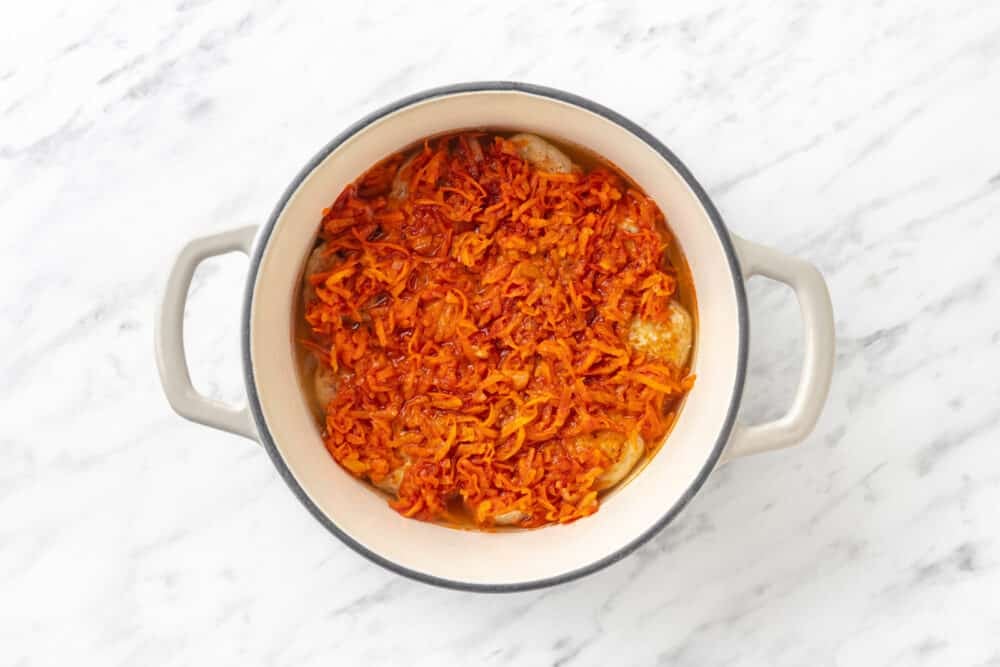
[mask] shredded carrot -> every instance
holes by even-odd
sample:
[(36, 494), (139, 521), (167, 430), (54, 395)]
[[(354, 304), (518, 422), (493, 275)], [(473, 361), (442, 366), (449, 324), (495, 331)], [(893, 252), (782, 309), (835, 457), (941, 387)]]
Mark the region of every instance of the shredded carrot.
[[(668, 300), (677, 288), (677, 270), (663, 259), (670, 240), (660, 209), (644, 194), (606, 166), (563, 174), (542, 172), (520, 158), (512, 144), (500, 136), (466, 133), (428, 140), (408, 163), (402, 153), (382, 161), (349, 187), (323, 213), (320, 238), (330, 263), (306, 278), (316, 293), (304, 311), (311, 339), (301, 344), (337, 373), (337, 391), (325, 409), (324, 441), (333, 458), (353, 474), (378, 484), (400, 469), (403, 477), (391, 506), (405, 517), (451, 522), (460, 508), (478, 526), (492, 526), (500, 516), (515, 512), (524, 527), (572, 521), (597, 511), (600, 500), (594, 484), (613, 461), (584, 437), (599, 431), (639, 432), (650, 449), (662, 441), (674, 417), (672, 408), (694, 381), (687, 371), (632, 349), (626, 341), (633, 319), (669, 324)], [(407, 176), (400, 197), (397, 173)]]

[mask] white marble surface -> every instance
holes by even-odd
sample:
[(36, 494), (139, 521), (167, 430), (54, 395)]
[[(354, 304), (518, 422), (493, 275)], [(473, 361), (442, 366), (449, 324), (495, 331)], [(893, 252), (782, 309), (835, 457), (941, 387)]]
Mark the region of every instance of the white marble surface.
[[(166, 3), (19, 2), (0, 9), (0, 580), (0, 665), (356, 664), (1000, 665), (1000, 7), (997, 3), (890, 0), (878, 3), (702, 3), (466, 2), (429, 9), (426, 3), (262, 3), (181, 1)], [(818, 430), (799, 448), (735, 462), (717, 473), (675, 524), (626, 560), (584, 580), (540, 592), (491, 596), (439, 590), (380, 570), (335, 541), (301, 508), (258, 447), (172, 415), (159, 389), (152, 353), (153, 305), (170, 256), (190, 237), (263, 220), (294, 173), (319, 146), (356, 118), (406, 93), (449, 82), (495, 78), (527, 80), (584, 94), (632, 117), (670, 145), (702, 180), (735, 232), (815, 261), (830, 280), (839, 330), (836, 378)], [(244, 260), (230, 257), (202, 266), (191, 296), (188, 329), (196, 384), (219, 398), (240, 398), (236, 323)], [(752, 284), (753, 365), (744, 412), (752, 420), (779, 414), (791, 395), (801, 347), (797, 311), (787, 290)]]

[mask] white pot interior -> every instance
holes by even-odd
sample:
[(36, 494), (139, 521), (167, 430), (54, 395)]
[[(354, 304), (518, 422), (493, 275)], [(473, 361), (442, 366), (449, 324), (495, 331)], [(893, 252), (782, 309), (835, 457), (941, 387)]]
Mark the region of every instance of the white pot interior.
[[(682, 176), (664, 157), (631, 132), (602, 116), (572, 104), (519, 90), (463, 92), (425, 100), (384, 116), (334, 149), (301, 183), (278, 218), (264, 248), (254, 290), (250, 318), (250, 357), (263, 416), (276, 448), (301, 489), (323, 514), (354, 541), (392, 563), (420, 574), (470, 585), (516, 585), (561, 576), (615, 555), (658, 522), (684, 496), (708, 462), (729, 414), (737, 378), (740, 332), (738, 297), (725, 249), (705, 209)], [(293, 336), (294, 299), (304, 261), (315, 240), (322, 209), (330, 204), (345, 186), (380, 159), (424, 137), (456, 129), (493, 127), (529, 131), (589, 148), (619, 166), (659, 203), (689, 262), (697, 295), (699, 330), (692, 369), (698, 377), (664, 446), (635, 478), (609, 496), (595, 515), (564, 526), (492, 533), (453, 529), (403, 518), (388, 507), (386, 500), (338, 466), (324, 448), (318, 425), (300, 388)]]

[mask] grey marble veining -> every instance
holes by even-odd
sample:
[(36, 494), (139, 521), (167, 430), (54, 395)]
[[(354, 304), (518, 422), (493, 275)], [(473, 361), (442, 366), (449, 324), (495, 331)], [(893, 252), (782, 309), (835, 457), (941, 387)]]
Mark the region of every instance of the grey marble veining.
[[(20, 665), (343, 664), (1000, 665), (1000, 231), (1000, 5), (991, 2), (771, 3), (434, 3), (256, 3), (183, 1), (175, 3), (38, 2), (0, 9), (0, 467), (0, 663)], [(817, 431), (799, 448), (733, 462), (719, 470), (677, 521), (634, 555), (589, 578), (553, 589), (497, 597), (437, 590), (381, 571), (335, 541), (297, 504), (259, 447), (173, 417), (159, 389), (151, 348), (153, 303), (172, 255), (188, 237), (262, 221), (292, 176), (317, 148), (353, 120), (395, 98), (433, 85), (480, 79), (518, 79), (576, 91), (630, 116), (674, 148), (706, 186), (734, 232), (817, 262), (831, 285), (838, 325), (837, 371), (829, 402)], [(186, 326), (195, 383), (219, 399), (240, 399), (236, 321), (245, 260), (229, 256), (205, 264), (195, 277)], [(753, 340), (745, 419), (779, 415), (792, 393), (802, 351), (797, 310), (788, 291), (756, 279), (751, 283)]]

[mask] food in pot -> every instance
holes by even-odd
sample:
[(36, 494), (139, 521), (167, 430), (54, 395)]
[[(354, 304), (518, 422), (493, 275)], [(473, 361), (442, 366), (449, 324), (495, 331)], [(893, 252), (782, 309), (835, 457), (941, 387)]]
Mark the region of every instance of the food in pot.
[(532, 527), (572, 521), (596, 512), (606, 493), (624, 482), (664, 441), (683, 397), (695, 380), (688, 367), (694, 338), (694, 295), (683, 259), (656, 204), (620, 172), (597, 158), (525, 133), (465, 132), (426, 140), (420, 146), (385, 159), (344, 190), (323, 215), (317, 243), (305, 263), (301, 346), (311, 353), (312, 394), (320, 414), (325, 447), (342, 467), (390, 496), (389, 504), (404, 516), (453, 524)]

